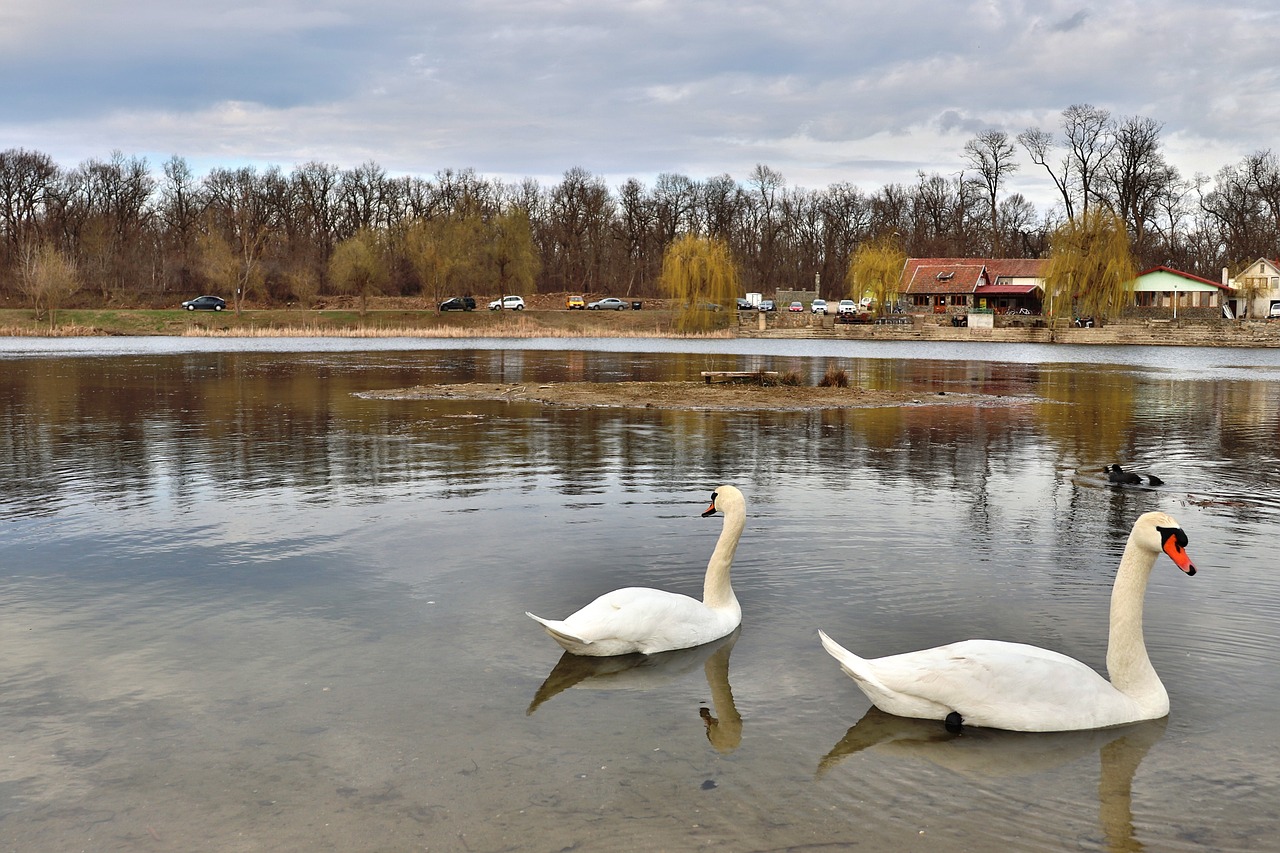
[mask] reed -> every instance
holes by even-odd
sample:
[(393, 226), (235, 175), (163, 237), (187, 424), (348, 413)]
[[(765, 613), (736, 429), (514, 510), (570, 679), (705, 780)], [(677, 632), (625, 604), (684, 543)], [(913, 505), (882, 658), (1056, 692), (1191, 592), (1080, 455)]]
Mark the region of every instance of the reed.
[(182, 331), (182, 336), (217, 338), (229, 337), (252, 338), (325, 337), (344, 338), (422, 338), (445, 339), (505, 338), (518, 339), (547, 338), (594, 338), (598, 337), (621, 338), (714, 339), (729, 339), (733, 335), (726, 329), (703, 332), (673, 332), (656, 327), (652, 330), (559, 329), (542, 327), (523, 321), (514, 324), (488, 327), (481, 329), (450, 327), (335, 327), (315, 325), (276, 327), (232, 327), (219, 329), (194, 325)]
[(819, 383), (819, 387), (828, 387), (845, 388), (849, 386), (848, 377), (845, 370), (834, 366), (829, 366), (824, 376)]
[(76, 337), (97, 336), (102, 333), (95, 328), (76, 325), (42, 326), (14, 326), (0, 326), (0, 337)]

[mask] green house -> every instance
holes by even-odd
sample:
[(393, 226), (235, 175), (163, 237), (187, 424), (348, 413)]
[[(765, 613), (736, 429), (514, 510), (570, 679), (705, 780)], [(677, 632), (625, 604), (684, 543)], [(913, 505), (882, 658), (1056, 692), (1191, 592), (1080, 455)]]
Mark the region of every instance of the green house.
[(1209, 312), (1203, 309), (1212, 309), (1213, 316), (1219, 316), (1232, 293), (1228, 286), (1192, 274), (1162, 266), (1156, 266), (1139, 273), (1134, 282), (1133, 292), (1134, 304), (1141, 308), (1166, 309), (1171, 316), (1176, 318), (1179, 312), (1204, 316)]

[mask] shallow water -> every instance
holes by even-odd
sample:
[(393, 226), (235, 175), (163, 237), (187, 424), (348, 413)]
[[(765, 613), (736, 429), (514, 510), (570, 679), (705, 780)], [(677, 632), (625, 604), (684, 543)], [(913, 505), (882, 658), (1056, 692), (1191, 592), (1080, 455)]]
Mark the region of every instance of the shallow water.
[[(1280, 517), (1280, 362), (1272, 352), (1089, 349), (1083, 366), (1064, 347), (968, 348), (807, 349), (794, 342), (628, 343), (566, 352), (564, 342), (504, 342), (497, 347), (160, 341), (65, 343), (46, 351), (0, 341), (0, 850), (405, 850), (901, 849), (1266, 850), (1280, 829), (1280, 753), (1270, 732), (1280, 681), (1273, 663), (1280, 589), (1272, 540)], [(1119, 730), (1061, 735), (963, 734), (877, 714), (817, 643), (817, 630), (872, 656), (974, 636), (1037, 642), (1103, 666), (1109, 582), (1133, 518), (1158, 507), (1182, 521), (1200, 573), (1188, 579), (1162, 558), (1147, 596), (1147, 646), (1172, 698), (1170, 718)], [(693, 378), (700, 369), (784, 368), (817, 378), (833, 363), (867, 386), (920, 390), (921, 405), (843, 412), (725, 414), (551, 409), (504, 403), (370, 401), (358, 392), (440, 381), (531, 381)], [(698, 517), (712, 489), (728, 481), (747, 493), (750, 519), (733, 571), (745, 625), (724, 643), (664, 656), (588, 662), (566, 659), (523, 611), (561, 617), (603, 591), (637, 583), (696, 594), (720, 521)], [(1100, 468), (1113, 460), (1162, 476), (1161, 489), (1107, 487)], [(1001, 395), (984, 407), (928, 406), (938, 389)]]

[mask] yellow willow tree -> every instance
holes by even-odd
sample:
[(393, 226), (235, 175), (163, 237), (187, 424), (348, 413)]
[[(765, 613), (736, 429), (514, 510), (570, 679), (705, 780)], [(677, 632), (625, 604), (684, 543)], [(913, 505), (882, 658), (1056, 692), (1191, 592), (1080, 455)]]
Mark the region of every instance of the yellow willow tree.
[(1050, 319), (1067, 318), (1071, 315), (1110, 318), (1116, 316), (1130, 302), (1137, 271), (1125, 225), (1119, 216), (1103, 205), (1094, 205), (1058, 228), (1050, 238), (1051, 252), (1045, 271), (1045, 313)]
[(723, 241), (687, 234), (674, 240), (665, 252), (659, 286), (677, 305), (676, 324), (680, 331), (704, 331), (716, 324), (717, 314), (708, 306), (732, 306), (740, 295), (738, 271), (733, 261), (727, 244)]
[(845, 278), (847, 292), (850, 298), (858, 301), (869, 295), (875, 302), (877, 313), (884, 313), (897, 298), (902, 275), (907, 259), (897, 240), (887, 234), (875, 239), (863, 242), (851, 257)]
[(373, 293), (380, 292), (387, 278), (386, 266), (384, 262), (382, 248), (376, 235), (368, 229), (362, 228), (351, 237), (336, 245), (329, 266), (329, 275), (334, 287), (341, 292), (357, 294), (360, 298), (360, 316), (367, 314), (368, 297)]

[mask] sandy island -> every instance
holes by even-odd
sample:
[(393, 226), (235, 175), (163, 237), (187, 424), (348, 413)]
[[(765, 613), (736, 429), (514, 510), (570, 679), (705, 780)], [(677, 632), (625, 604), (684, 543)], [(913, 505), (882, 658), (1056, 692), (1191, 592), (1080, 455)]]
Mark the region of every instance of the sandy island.
[(864, 408), (906, 405), (1005, 405), (1028, 402), (1029, 397), (953, 393), (944, 391), (881, 391), (852, 386), (843, 388), (829, 387), (718, 383), (661, 381), (657, 382), (585, 382), (501, 384), (488, 383), (439, 384), (361, 393), (364, 398), (404, 400), (458, 400), (520, 402), (586, 408), (594, 407), (724, 411), (786, 411)]

